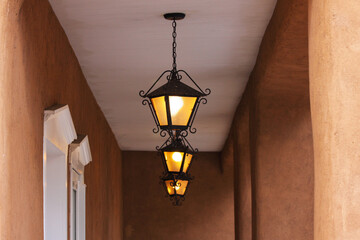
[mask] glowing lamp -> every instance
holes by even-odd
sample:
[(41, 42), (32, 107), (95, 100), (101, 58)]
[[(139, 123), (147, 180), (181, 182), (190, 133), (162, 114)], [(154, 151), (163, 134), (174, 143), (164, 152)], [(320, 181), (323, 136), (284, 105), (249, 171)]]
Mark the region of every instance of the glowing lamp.
[(189, 175), (185, 174), (178, 175), (174, 175), (169, 173), (170, 174), (168, 174), (162, 178), (163, 184), (167, 194), (170, 198), (174, 205), (181, 205), (181, 201), (185, 201), (185, 195), (190, 182), (192, 179)]
[[(193, 159), (194, 153), (195, 151), (184, 137), (179, 137), (174, 140), (170, 138), (165, 143), (162, 148), (158, 149), (161, 153), (162, 158), (165, 169), (167, 173), (176, 174), (184, 174), (188, 172), (190, 166)], [(170, 144), (166, 145), (169, 140)]]
[(150, 100), (148, 102), (154, 117), (156, 125), (163, 130), (186, 130), (191, 126), (197, 111), (201, 97), (205, 96), (206, 94), (190, 87), (180, 81), (179, 76), (177, 72), (170, 72), (170, 80), (165, 84), (161, 86), (157, 89), (147, 94), (146, 97)]
[[(196, 132), (196, 129), (191, 129), (200, 101), (205, 104), (208, 101), (204, 97), (210, 94), (211, 90), (206, 88), (204, 92), (195, 82), (185, 70), (177, 70), (176, 57), (176, 45), (177, 47), (176, 38), (177, 35), (176, 30), (176, 20), (182, 20), (186, 15), (182, 13), (170, 13), (164, 15), (165, 19), (172, 20), (173, 32), (172, 34), (173, 38), (173, 59), (172, 70), (168, 70), (164, 71), (147, 92), (143, 91), (138, 92), (141, 97), (146, 98), (143, 102), (144, 105), (148, 104), (155, 121), (157, 127), (152, 132), (157, 133), (160, 129), (169, 131), (174, 130), (185, 130), (189, 129), (192, 133)], [(197, 90), (181, 82), (182, 75), (186, 76), (197, 88)], [(154, 90), (153, 89), (161, 78), (166, 74), (167, 83)]]

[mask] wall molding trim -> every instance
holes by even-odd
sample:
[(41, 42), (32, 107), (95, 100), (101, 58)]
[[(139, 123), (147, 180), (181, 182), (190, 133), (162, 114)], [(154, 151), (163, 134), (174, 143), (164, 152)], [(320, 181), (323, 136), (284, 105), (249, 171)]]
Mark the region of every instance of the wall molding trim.
[(87, 135), (78, 135), (77, 139), (76, 139), (70, 144), (69, 148), (70, 160), (70, 164), (71, 164), (73, 168), (82, 173), (85, 166), (92, 161), (92, 157), (91, 152), (89, 141)]
[[(57, 142), (61, 142), (65, 140), (67, 145), (73, 142), (73, 140), (77, 138), (76, 132), (68, 105), (54, 105), (45, 109), (44, 114), (44, 119), (45, 125), (52, 125), (52, 131), (45, 131), (46, 136), (43, 136), (51, 141), (52, 138), (55, 145)], [(64, 139), (59, 139), (59, 136), (63, 136)]]

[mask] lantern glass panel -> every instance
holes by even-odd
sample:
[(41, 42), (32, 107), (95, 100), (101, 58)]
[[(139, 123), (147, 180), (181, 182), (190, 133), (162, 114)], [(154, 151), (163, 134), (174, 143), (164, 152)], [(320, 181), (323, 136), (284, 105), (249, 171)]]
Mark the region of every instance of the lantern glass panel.
[(183, 195), (185, 194), (188, 183), (188, 181), (186, 180), (178, 180), (176, 186), (175, 185), (175, 190), (177, 195)]
[(188, 123), (190, 118), (197, 99), (197, 97), (193, 97), (173, 96), (169, 96), (170, 113), (171, 117), (172, 125), (175, 126), (186, 126)]
[(186, 153), (185, 158), (184, 166), (183, 168), (183, 172), (186, 173), (189, 166), (191, 162), (193, 155), (189, 153)]
[(174, 180), (167, 180), (165, 181), (166, 189), (167, 191), (170, 196), (175, 194), (175, 187), (173, 185)]
[(165, 183), (167, 191), (169, 195), (174, 195), (175, 193), (175, 189), (172, 183), (175, 181), (171, 180), (166, 180)]
[(180, 172), (181, 166), (183, 160), (184, 152), (164, 152), (164, 155), (168, 169), (169, 172)]
[(165, 96), (161, 96), (159, 97), (151, 98), (151, 101), (155, 111), (157, 118), (159, 122), (160, 126), (168, 125), (167, 117), (166, 104), (165, 100)]
[(188, 183), (188, 181), (186, 180), (176, 180), (178, 181), (170, 180), (166, 180), (165, 183), (167, 191), (169, 195), (174, 195), (175, 193), (178, 195), (183, 195), (185, 194)]

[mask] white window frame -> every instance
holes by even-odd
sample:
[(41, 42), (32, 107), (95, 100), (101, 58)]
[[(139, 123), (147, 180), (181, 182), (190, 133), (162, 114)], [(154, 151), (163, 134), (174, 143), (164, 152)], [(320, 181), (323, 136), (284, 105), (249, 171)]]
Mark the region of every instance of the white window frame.
[(91, 153), (88, 138), (87, 136), (78, 136), (78, 138), (70, 145), (69, 154), (70, 184), (71, 184), (70, 197), (70, 240), (85, 240), (86, 238), (86, 186), (84, 182), (84, 169), (86, 165), (92, 161)]
[(68, 191), (67, 184), (67, 173), (68, 145), (77, 137), (74, 125), (71, 116), (69, 108), (67, 105), (55, 105), (45, 110), (44, 115), (44, 128), (43, 151), (43, 197), (44, 209), (43, 213), (44, 221), (44, 240), (67, 240), (68, 225), (67, 204), (68, 200), (67, 195)]
[[(92, 160), (88, 137), (83, 135), (77, 136), (68, 105), (56, 105), (45, 110), (44, 115), (43, 165), (43, 183), (44, 193), (43, 197), (44, 205), (44, 240), (67, 240), (69, 235), (71, 240), (85, 240), (85, 221), (86, 217), (85, 212), (86, 186), (84, 182), (84, 167)], [(68, 206), (70, 200), (70, 210), (68, 218)], [(70, 182), (70, 188), (67, 187)]]

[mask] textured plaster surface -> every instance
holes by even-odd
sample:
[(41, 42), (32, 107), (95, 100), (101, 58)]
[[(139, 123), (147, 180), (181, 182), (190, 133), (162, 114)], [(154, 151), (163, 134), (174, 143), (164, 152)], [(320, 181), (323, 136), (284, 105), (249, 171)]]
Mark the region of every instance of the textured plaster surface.
[[(236, 235), (237, 239), (277, 240), (313, 240), (313, 228), (314, 174), (312, 130), (310, 111), (308, 65), (307, 2), (298, 0), (279, 0), (264, 36), (260, 49), (258, 58), (245, 92), (249, 94), (249, 99), (244, 97), (237, 111), (229, 138), (228, 143), (233, 142), (234, 160), (235, 172), (235, 179), (243, 179), (243, 182), (235, 183)], [(251, 160), (249, 173), (249, 154)], [(252, 231), (251, 238), (248, 231)], [(248, 192), (251, 185), (251, 194)], [(251, 205), (248, 201), (251, 196)], [(250, 136), (248, 141), (245, 136)], [(249, 118), (247, 123), (247, 113)]]
[[(163, 71), (169, 69), (172, 63), (171, 54), (171, 22), (164, 20), (162, 14), (169, 12), (178, 11), (187, 13), (186, 19), (178, 22), (177, 30), (178, 34), (177, 42), (178, 67), (187, 71), (201, 87), (213, 89), (208, 104), (200, 107), (194, 125), (198, 129), (197, 134), (188, 137), (202, 151), (221, 151), (227, 136), (236, 107), (239, 102), (252, 68), (255, 62), (261, 40), (274, 8), (276, 0), (186, 0), (178, 1), (158, 0), (154, 1), (142, 0), (105, 0), (99, 1), (77, 0), (50, 0), (78, 58), (87, 80), (116, 137), (122, 150), (154, 151), (154, 147), (159, 143), (158, 137), (152, 133), (154, 122), (147, 106), (142, 106), (138, 92), (149, 88)], [(183, 81), (191, 86), (191, 82), (184, 77)]]
[(117, 144), (115, 138), (92, 94), (83, 75), (79, 64), (65, 34), (48, 2), (44, 0), (9, 1), (5, 0), (0, 3), (0, 134), (0, 240), (38, 240), (43, 238), (43, 133), (44, 109), (55, 104), (68, 104), (70, 109), (76, 130), (78, 134), (88, 134), (93, 160), (85, 169), (85, 181), (87, 185), (86, 208), (86, 236), (88, 240), (111, 239), (122, 239), (121, 152)]
[(232, 130), (233, 137), (234, 159), (234, 193), (236, 226), (236, 239), (247, 240), (252, 240), (252, 213), (253, 209), (252, 198), (252, 189), (251, 168), (250, 145), (249, 115), (249, 90), (247, 89), (244, 94), (241, 103), (240, 103), (236, 113)]
[(196, 157), (190, 169), (190, 173), (195, 176), (195, 180), (190, 184), (186, 197), (186, 199), (180, 207), (172, 205), (171, 201), (166, 196), (165, 189), (159, 183), (159, 177), (163, 171), (163, 167), (160, 156), (155, 152), (123, 152), (124, 188), (124, 233), (124, 239), (129, 240), (145, 240), (191, 239), (204, 240), (234, 240), (234, 214), (233, 175), (231, 170), (223, 171), (220, 170), (220, 153), (199, 153)]
[(360, 2), (355, 0), (342, 1), (334, 0), (323, 1), (319, 0), (312, 0), (309, 7), (309, 27), (310, 79), (311, 109), (313, 129), (315, 160), (315, 240), (355, 240), (360, 239), (360, 148), (359, 142), (360, 136), (360, 36)]

